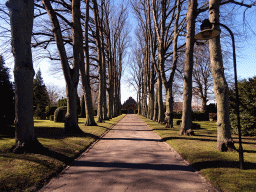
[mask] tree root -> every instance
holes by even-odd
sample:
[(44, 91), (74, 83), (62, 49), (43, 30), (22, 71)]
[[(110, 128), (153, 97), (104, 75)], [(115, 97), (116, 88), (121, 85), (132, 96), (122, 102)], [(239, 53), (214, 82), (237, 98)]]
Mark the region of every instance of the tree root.
[(191, 129), (186, 130), (182, 129), (181, 128), (180, 135), (193, 136), (195, 135), (193, 130)]
[(234, 144), (233, 140), (229, 139), (230, 140), (225, 140), (224, 142), (219, 144), (218, 142), (217, 145), (217, 150), (223, 152), (228, 152), (226, 151), (233, 152), (237, 151), (234, 145)]
[(10, 151), (16, 153), (14, 154), (18, 154), (35, 153), (39, 153), (45, 150), (46, 149), (37, 139), (35, 140), (29, 140), (22, 142), (18, 141), (10, 150)]

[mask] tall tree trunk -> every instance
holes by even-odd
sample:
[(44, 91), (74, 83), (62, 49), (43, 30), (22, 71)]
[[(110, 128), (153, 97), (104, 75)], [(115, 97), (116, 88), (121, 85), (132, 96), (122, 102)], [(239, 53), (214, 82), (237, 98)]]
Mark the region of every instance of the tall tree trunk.
[(118, 98), (117, 99), (118, 96), (117, 91), (118, 87), (117, 89), (118, 86), (117, 81), (117, 74), (116, 70), (117, 70), (115, 67), (114, 71), (115, 69), (114, 82), (114, 98), (113, 96), (114, 100), (113, 105), (114, 117), (117, 117), (118, 115), (117, 103), (118, 101), (117, 102)]
[[(108, 66), (108, 79), (109, 77), (108, 82), (109, 82), (108, 95), (108, 118), (111, 119), (113, 118), (113, 100), (114, 92), (113, 88), (114, 90), (113, 77), (113, 66), (112, 59), (113, 58), (109, 57)], [(109, 53), (111, 53), (110, 51)]]
[(156, 86), (155, 91), (154, 106), (154, 107), (153, 121), (158, 121), (158, 96), (159, 90), (158, 92), (159, 82), (159, 78), (157, 78)]
[(105, 29), (106, 27), (105, 34), (106, 32), (107, 50), (107, 56), (108, 74), (108, 82), (109, 86), (108, 91), (108, 119), (112, 119), (113, 117), (113, 91), (114, 87), (113, 80), (113, 67), (114, 69), (113, 62), (111, 38), (111, 33), (109, 23), (109, 14), (108, 16), (109, 10), (109, 6), (105, 6), (106, 18), (106, 24)]
[[(220, 41), (220, 36), (209, 40), (209, 49), (210, 53), (211, 65), (210, 63), (214, 85), (214, 90), (217, 103), (217, 149), (220, 151), (231, 151), (235, 149), (230, 130), (229, 104), (228, 95), (228, 86), (225, 78), (224, 71), (222, 56)], [(220, 2), (216, 0), (209, 0), (209, 18), (211, 23), (219, 23), (219, 10)], [(214, 28), (219, 28), (218, 24)]]
[(165, 115), (166, 121), (166, 128), (172, 128), (173, 126), (173, 89), (172, 91), (173, 85), (174, 77), (177, 66), (178, 54), (177, 55), (178, 48), (177, 43), (178, 45), (178, 38), (179, 32), (178, 27), (179, 23), (180, 11), (180, 0), (177, 0), (176, 6), (177, 4), (177, 10), (174, 27), (173, 44), (173, 64), (172, 68), (168, 82), (164, 83), (166, 92), (166, 111)]
[(113, 101), (114, 93), (114, 84), (113, 79), (114, 81), (113, 74), (113, 66), (111, 54), (112, 54), (111, 51), (111, 45), (110, 47), (108, 62), (108, 81), (109, 85), (108, 92), (108, 118), (111, 119), (113, 118), (113, 107), (114, 99)]
[[(79, 79), (79, 63), (76, 57), (79, 57), (79, 54), (75, 55), (74, 56), (75, 63), (73, 63), (73, 69), (70, 69), (64, 45), (62, 36), (61, 31), (57, 17), (51, 5), (49, 0), (42, 0), (42, 2), (50, 18), (52, 24), (54, 37), (56, 42), (59, 53), (59, 55), (61, 62), (64, 76), (66, 83), (67, 105), (67, 111), (65, 125), (65, 132), (81, 132), (81, 131), (78, 125), (77, 111), (76, 107), (77, 91), (77, 87)], [(74, 9), (78, 8), (73, 4), (72, 5), (72, 14), (76, 14), (75, 13)], [(73, 36), (73, 40), (77, 43), (77, 39), (75, 39)], [(73, 33), (73, 35), (78, 35), (74, 33)], [(81, 40), (80, 38), (78, 41)]]
[(158, 123), (164, 123), (164, 115), (163, 104), (162, 89), (162, 81), (161, 77), (157, 77), (159, 78), (158, 83), (159, 81), (158, 88)]
[(102, 62), (102, 76), (103, 74), (102, 81), (102, 89), (103, 87), (102, 94), (103, 116), (103, 120), (107, 120), (108, 118), (107, 111), (106, 94), (106, 66), (105, 49), (105, 44), (104, 35), (107, 35), (103, 33), (106, 29), (105, 27), (103, 30), (103, 22), (104, 14), (103, 16), (105, 9), (104, 11), (105, 5), (105, 0), (102, 0), (101, 3), (101, 18), (100, 22), (101, 30), (100, 28), (101, 42)]
[(80, 67), (81, 77), (82, 83), (82, 87), (84, 92), (85, 100), (86, 117), (85, 124), (87, 126), (92, 126), (97, 125), (95, 122), (94, 118), (94, 114), (92, 113), (93, 109), (92, 100), (91, 89), (90, 85), (89, 72), (89, 48), (88, 41), (89, 43), (88, 36), (88, 31), (89, 25), (88, 27), (89, 15), (89, 0), (86, 0), (86, 8), (85, 27), (85, 35), (84, 40), (85, 38), (85, 64), (81, 62)]
[(153, 65), (152, 65), (150, 73), (150, 78), (149, 93), (149, 97), (148, 112), (148, 118), (152, 120), (153, 120), (154, 110), (154, 97), (155, 97), (154, 93), (154, 89), (155, 77)]
[(166, 110), (165, 114), (166, 128), (172, 128), (173, 126), (173, 103), (172, 90), (172, 86), (168, 86), (167, 88), (167, 85), (165, 89), (166, 93)]
[(99, 80), (98, 99), (97, 118), (97, 122), (103, 122), (103, 84), (103, 75), (102, 52), (102, 48), (100, 34), (102, 32), (100, 29), (100, 23), (99, 12), (98, 7), (97, 0), (93, 0), (94, 21), (95, 25), (95, 39), (97, 47), (98, 61), (98, 68)]
[(183, 107), (182, 120), (182, 124), (180, 128), (180, 134), (185, 135), (189, 135), (193, 134), (192, 129), (191, 131), (192, 121), (192, 117), (191, 113), (192, 113), (191, 107), (192, 93), (192, 80), (193, 60), (194, 36), (195, 34), (195, 21), (197, 14), (197, 0), (189, 0), (188, 4), (187, 19), (187, 25), (186, 46), (185, 56), (184, 71), (184, 78), (183, 99)]
[(9, 8), (11, 29), (12, 40), (11, 38), (12, 51), (14, 58), (14, 70), (15, 92), (15, 138), (16, 142), (13, 150), (15, 153), (34, 152), (38, 151), (39, 142), (38, 142), (35, 134), (33, 116), (33, 78), (35, 73), (33, 67), (31, 48), (31, 40), (33, 24), (34, 6), (34, 0), (22, 1), (8, 0), (5, 5)]

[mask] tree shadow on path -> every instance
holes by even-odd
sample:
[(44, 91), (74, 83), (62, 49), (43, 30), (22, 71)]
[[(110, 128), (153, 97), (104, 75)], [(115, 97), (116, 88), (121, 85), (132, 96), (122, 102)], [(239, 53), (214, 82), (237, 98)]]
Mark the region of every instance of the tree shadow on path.
[(101, 162), (83, 161), (75, 161), (70, 165), (73, 166), (77, 166), (94, 167), (98, 167), (117, 168), (122, 168), (137, 169), (156, 170), (163, 170), (161, 171), (170, 170), (176, 170), (194, 172), (194, 170), (188, 165), (184, 165), (166, 164), (158, 164), (140, 163), (134, 163), (116, 162)]

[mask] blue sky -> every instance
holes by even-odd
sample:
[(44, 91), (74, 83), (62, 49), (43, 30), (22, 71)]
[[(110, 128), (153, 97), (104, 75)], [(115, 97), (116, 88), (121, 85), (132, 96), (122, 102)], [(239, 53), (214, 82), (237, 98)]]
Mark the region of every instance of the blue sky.
[[(251, 24), (250, 27), (254, 30), (255, 34), (248, 29), (248, 34), (246, 39), (243, 37), (235, 36), (236, 41), (237, 53), (237, 70), (238, 78), (241, 79), (248, 78), (256, 76), (256, 26), (252, 24), (256, 19), (254, 14), (247, 14), (247, 21)], [(40, 66), (42, 72), (43, 78), (46, 84), (54, 84), (63, 87), (65, 90), (65, 83), (62, 75), (54, 75), (50, 72), (49, 68), (51, 68), (50, 63), (46, 60), (39, 63), (35, 63), (34, 67), (36, 72)], [(136, 93), (130, 89), (125, 82), (126, 81), (122, 81), (121, 92), (121, 97), (122, 103), (131, 96), (136, 100)], [(13, 70), (13, 58), (5, 61), (11, 69), (11, 73)], [(129, 24), (137, 23), (132, 19)], [(239, 14), (239, 19), (241, 22), (241, 14)], [(231, 44), (231, 38), (227, 38), (226, 41), (230, 40)], [(132, 11), (128, 14), (132, 17)], [(131, 34), (131, 39), (134, 39), (132, 33)], [(0, 48), (0, 54), (3, 52)], [(136, 26), (132, 26), (133, 30)], [(231, 71), (233, 74), (233, 67)], [(0, 19), (0, 25), (2, 22)], [(2, 37), (0, 40), (3, 40)], [(1, 2), (2, 4), (2, 0), (0, 0)]]

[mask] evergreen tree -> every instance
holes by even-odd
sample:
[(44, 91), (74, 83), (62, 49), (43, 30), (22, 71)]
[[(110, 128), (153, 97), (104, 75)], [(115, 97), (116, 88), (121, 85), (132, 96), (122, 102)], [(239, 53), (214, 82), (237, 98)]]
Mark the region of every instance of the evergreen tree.
[[(241, 131), (243, 135), (256, 135), (256, 88), (255, 90), (256, 84), (256, 77), (251, 78), (247, 79), (249, 80), (245, 80), (238, 82), (239, 102), (239, 106), (241, 125)], [(236, 100), (235, 91), (236, 90), (232, 89), (229, 92), (229, 96), (230, 104), (229, 102), (230, 112), (230, 116), (232, 132), (236, 134), (238, 134), (237, 121)]]
[(14, 120), (15, 109), (14, 102), (14, 94), (13, 85), (10, 81), (9, 69), (4, 66), (5, 64), (3, 57), (0, 54), (0, 93), (1, 91), (0, 98), (0, 121), (2, 125), (5, 124), (13, 124)]
[(40, 68), (36, 74), (33, 84), (33, 90), (34, 94), (33, 99), (33, 104), (35, 108), (36, 108), (34, 112), (34, 116), (43, 119), (45, 118), (45, 109), (49, 104), (49, 98), (47, 90), (42, 77), (41, 71)]
[(57, 103), (57, 107), (64, 107), (65, 106), (66, 108), (67, 104), (67, 99), (62, 97), (62, 99), (59, 99)]

